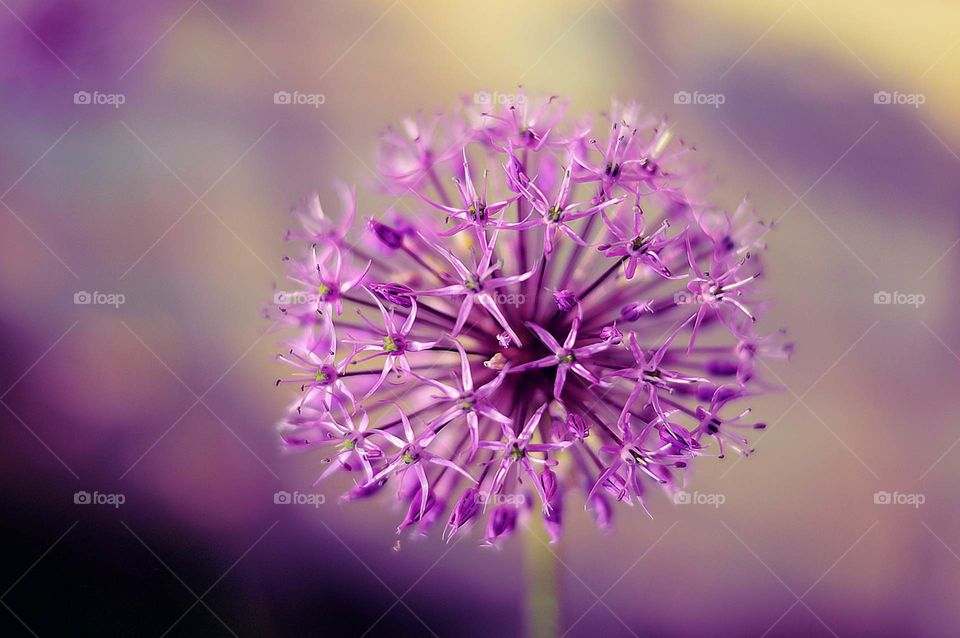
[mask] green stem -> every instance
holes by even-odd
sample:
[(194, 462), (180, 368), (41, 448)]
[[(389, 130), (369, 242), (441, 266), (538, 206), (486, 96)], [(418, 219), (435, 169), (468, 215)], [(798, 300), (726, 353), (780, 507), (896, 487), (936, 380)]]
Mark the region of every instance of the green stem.
[(524, 564), (526, 585), (525, 604), (524, 612), (525, 616), (526, 634), (529, 638), (554, 638), (559, 635), (559, 604), (557, 570), (557, 558), (550, 544), (541, 516), (535, 515), (524, 535)]

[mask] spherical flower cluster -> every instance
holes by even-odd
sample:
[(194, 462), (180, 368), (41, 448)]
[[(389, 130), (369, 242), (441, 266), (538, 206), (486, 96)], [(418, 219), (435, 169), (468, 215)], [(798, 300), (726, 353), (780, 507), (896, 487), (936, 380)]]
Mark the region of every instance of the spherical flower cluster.
[(298, 390), (279, 431), (287, 450), (316, 451), (325, 466), (317, 481), (339, 472), (354, 477), (346, 500), (365, 499), (387, 490), (396, 494), (405, 512), (397, 532), (412, 527), (423, 533), (439, 525), (448, 539), (477, 521), (485, 528), (484, 541), (494, 545), (537, 514), (555, 541), (572, 504), (583, 504), (602, 529), (611, 525), (614, 501), (644, 508), (651, 488), (678, 494), (694, 459), (752, 451), (744, 432), (764, 428), (734, 404), (772, 389), (757, 376), (758, 359), (790, 354), (779, 333), (761, 337), (756, 328), (760, 243), (767, 230), (743, 202), (732, 214), (706, 201), (697, 172), (688, 165), (689, 146), (673, 140), (667, 122), (644, 116), (637, 106), (614, 103), (599, 134), (592, 131), (593, 118), (566, 122), (564, 101), (519, 95), (515, 103), (488, 110), (465, 101), (453, 115), (405, 120), (399, 130), (387, 129), (378, 154), (378, 194), (389, 204), (360, 206), (355, 190), (340, 186), (343, 212), (330, 217), (313, 194), (294, 211), (302, 226), (287, 236), (305, 248), (299, 258), (286, 258), (296, 289), (278, 292), (270, 315), (296, 332), (279, 357), (290, 368), (277, 383)]

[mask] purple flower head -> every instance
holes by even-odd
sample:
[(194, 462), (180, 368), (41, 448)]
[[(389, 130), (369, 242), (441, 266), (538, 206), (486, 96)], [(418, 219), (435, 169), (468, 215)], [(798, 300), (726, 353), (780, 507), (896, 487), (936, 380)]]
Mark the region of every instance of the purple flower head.
[(697, 407), (697, 417), (700, 422), (693, 436), (699, 441), (705, 437), (713, 437), (716, 441), (718, 448), (718, 457), (723, 458), (725, 454), (725, 443), (743, 456), (749, 456), (754, 450), (749, 447), (748, 439), (738, 431), (747, 430), (766, 430), (766, 424), (762, 423), (749, 424), (740, 422), (751, 410), (747, 408), (732, 418), (722, 418), (719, 413), (726, 404), (737, 398), (736, 392), (725, 392), (722, 386), (715, 391), (710, 404), (706, 409), (702, 407)]
[(399, 525), (397, 529), (398, 534), (408, 527), (415, 524), (426, 520), (426, 516), (428, 512), (432, 513), (436, 508), (438, 502), (433, 493), (429, 491), (425, 491), (418, 489), (413, 495), (410, 500), (407, 513)]
[(539, 152), (546, 144), (554, 142), (563, 146), (563, 141), (556, 135), (552, 135), (554, 127), (562, 120), (568, 104), (557, 96), (541, 97), (531, 97), (522, 92), (517, 97), (517, 104), (504, 105), (501, 110), (475, 109), (478, 113), (473, 114), (474, 131), (477, 136), (484, 136), (486, 142), (492, 147), (504, 150), (508, 146)]
[(348, 189), (345, 185), (338, 183), (337, 189), (345, 211), (338, 222), (331, 219), (325, 214), (321, 204), (319, 195), (315, 193), (309, 194), (298, 207), (293, 210), (293, 215), (300, 220), (302, 230), (290, 230), (286, 236), (287, 240), (299, 239), (322, 244), (325, 249), (331, 247), (342, 248), (345, 244), (346, 235), (353, 229), (356, 216), (356, 189)]
[(468, 159), (464, 147), (463, 152), (463, 162), (464, 182), (455, 176), (453, 180), (462, 203), (459, 207), (437, 203), (420, 193), (415, 193), (424, 201), (434, 207), (448, 214), (447, 221), (453, 218), (457, 221), (454, 227), (440, 234), (444, 236), (450, 236), (472, 227), (481, 241), (486, 241), (486, 228), (497, 225), (497, 218), (500, 212), (519, 198), (519, 194), (510, 196), (499, 202), (489, 203), (487, 199), (488, 185), (488, 173), (484, 170), (482, 189), (478, 194), (471, 177)]
[(435, 166), (454, 156), (458, 151), (457, 134), (449, 135), (450, 140), (436, 130), (440, 122), (439, 116), (427, 121), (419, 114), (414, 118), (407, 118), (402, 121), (400, 130), (389, 128), (382, 136), (377, 155), (377, 167), (383, 178), (388, 191), (394, 194), (406, 192), (427, 177), (436, 178)]
[(475, 304), (482, 306), (509, 336), (517, 346), (522, 346), (520, 338), (510, 325), (497, 300), (500, 295), (495, 293), (498, 289), (524, 282), (533, 275), (533, 271), (507, 277), (492, 277), (500, 268), (500, 264), (491, 264), (497, 233), (495, 231), (491, 243), (483, 250), (479, 260), (475, 259), (473, 267), (469, 268), (458, 258), (446, 249), (422, 236), (421, 240), (439, 254), (453, 267), (455, 274), (444, 273), (437, 276), (442, 282), (451, 284), (442, 287), (418, 292), (420, 296), (462, 297), (451, 335), (455, 337), (459, 335)]
[(637, 321), (646, 313), (653, 314), (653, 300), (631, 303), (621, 308), (620, 317), (623, 321), (628, 323)]
[(383, 246), (389, 249), (397, 249), (404, 245), (404, 235), (400, 230), (374, 219), (370, 219), (367, 223), (369, 229), (380, 243)]
[(277, 384), (298, 390), (280, 427), (281, 443), (289, 451), (321, 450), (320, 480), (346, 474), (353, 482), (344, 500), (397, 497), (405, 513), (397, 532), (427, 533), (439, 526), (446, 540), (477, 525), (486, 543), (501, 544), (530, 516), (540, 516), (552, 540), (559, 539), (573, 502), (583, 503), (601, 529), (610, 528), (616, 508), (637, 504), (652, 511), (654, 495), (679, 489), (692, 465), (722, 458), (727, 449), (751, 453), (747, 435), (766, 426), (743, 422), (749, 412), (743, 402), (776, 388), (762, 380), (760, 360), (786, 358), (791, 351), (781, 332), (757, 333), (757, 315), (767, 306), (756, 285), (761, 277), (758, 256), (769, 228), (756, 220), (744, 202), (731, 214), (705, 198), (698, 171), (689, 164), (690, 147), (672, 141), (672, 127), (631, 105), (615, 103), (594, 135), (590, 120), (567, 121), (564, 101), (521, 94), (512, 106), (466, 104), (456, 115), (409, 119), (383, 135), (376, 162), (383, 185), (404, 215), (368, 207), (370, 218), (357, 220), (358, 200), (369, 194), (338, 186), (343, 212), (331, 220), (314, 194), (294, 211), (302, 227), (287, 238), (302, 245), (301, 257), (288, 259), (294, 289), (277, 296), (278, 318), (294, 334), (278, 358), (286, 367)]
[(588, 497), (593, 495), (598, 489), (603, 488), (618, 501), (624, 501), (632, 506), (634, 497), (649, 515), (645, 502), (646, 483), (650, 481), (661, 486), (669, 486), (673, 480), (669, 467), (686, 468), (688, 460), (692, 455), (673, 453), (669, 444), (650, 447), (645, 445), (646, 428), (635, 434), (628, 426), (621, 442), (600, 447), (600, 454), (609, 458), (608, 464), (602, 469)]
[(572, 180), (572, 165), (565, 169), (555, 196), (550, 198), (532, 181), (521, 191), (535, 213), (527, 220), (514, 223), (500, 224), (504, 228), (522, 230), (541, 228), (543, 237), (543, 253), (545, 257), (553, 252), (560, 234), (565, 235), (577, 245), (586, 246), (586, 242), (573, 228), (570, 224), (578, 220), (589, 218), (606, 208), (620, 203), (625, 197), (605, 200), (587, 207), (588, 202), (572, 202), (571, 198), (574, 191)]
[(571, 310), (576, 304), (577, 300), (573, 292), (567, 289), (559, 290), (552, 291), (555, 303), (560, 311), (567, 312)]
[(575, 413), (569, 413), (566, 424), (568, 432), (576, 441), (581, 442), (589, 436), (589, 425), (583, 417)]
[(660, 256), (660, 252), (671, 243), (664, 235), (670, 226), (669, 219), (664, 219), (659, 228), (652, 233), (646, 234), (646, 219), (638, 203), (633, 207), (632, 223), (629, 229), (607, 215), (605, 210), (601, 213), (609, 231), (617, 240), (613, 242), (601, 244), (598, 248), (608, 257), (620, 257), (624, 265), (625, 279), (632, 279), (639, 268), (644, 267), (665, 278), (673, 278), (669, 268)]
[(433, 495), (427, 475), (426, 464), (433, 464), (460, 473), (471, 482), (475, 482), (468, 472), (452, 461), (437, 455), (427, 449), (437, 434), (430, 429), (420, 436), (414, 433), (411, 422), (401, 408), (397, 406), (403, 428), (403, 438), (382, 430), (375, 431), (396, 448), (396, 454), (386, 462), (377, 474), (368, 479), (367, 484), (375, 483), (392, 475), (401, 475), (412, 470), (419, 482), (419, 515), (415, 520), (420, 521)]
[(622, 332), (617, 327), (615, 321), (612, 325), (604, 326), (600, 332), (599, 337), (603, 342), (610, 342), (614, 345), (621, 345), (623, 338)]
[[(358, 339), (350, 338), (342, 340), (342, 343), (351, 345), (353, 349), (351, 364), (357, 364), (369, 361), (383, 361), (382, 373), (363, 398), (368, 398), (374, 394), (386, 380), (391, 371), (395, 372), (398, 378), (398, 383), (403, 383), (411, 370), (407, 354), (431, 349), (436, 343), (415, 340), (411, 334), (417, 315), (417, 302), (411, 298), (410, 308), (401, 325), (396, 316), (396, 312), (392, 309), (388, 312), (379, 299), (373, 292), (368, 289), (366, 291), (376, 304), (382, 319), (382, 327), (367, 318), (358, 307), (357, 314), (366, 324), (368, 337)], [(360, 353), (372, 353), (358, 358)]]
[(303, 418), (297, 415), (281, 426), (281, 434), (285, 443), (292, 448), (333, 447), (335, 451), (332, 456), (325, 460), (331, 464), (318, 478), (318, 482), (340, 469), (350, 472), (360, 469), (364, 472), (367, 486), (375, 483), (373, 475), (373, 463), (383, 458), (383, 451), (369, 438), (371, 433), (368, 429), (369, 421), (365, 411), (361, 411), (356, 421), (338, 400), (337, 406), (340, 410), (337, 419), (332, 411), (323, 416)]
[(517, 525), (520, 512), (519, 507), (512, 505), (505, 505), (494, 508), (488, 518), (487, 529), (484, 542), (489, 545), (494, 545), (501, 539), (512, 534)]
[[(482, 441), (479, 447), (494, 451), (494, 461), (497, 467), (489, 484), (484, 493), (485, 503), (493, 502), (494, 498), (502, 495), (508, 486), (508, 480), (512, 476), (518, 485), (523, 479), (522, 473), (531, 481), (539, 494), (545, 512), (549, 510), (549, 498), (545, 492), (542, 482), (538, 479), (534, 464), (546, 466), (549, 462), (549, 453), (569, 447), (569, 442), (549, 443), (532, 443), (532, 437), (540, 422), (542, 415), (548, 404), (543, 404), (532, 414), (521, 432), (515, 435), (503, 424), (502, 429), (503, 437), (494, 441)], [(515, 465), (519, 467), (515, 472), (511, 472)], [(532, 456), (536, 454), (542, 454), (543, 458)], [(516, 489), (509, 492), (515, 493)]]
[(310, 248), (309, 257), (304, 263), (290, 259), (286, 260), (291, 268), (290, 281), (303, 288), (285, 295), (289, 303), (281, 305), (281, 311), (299, 323), (303, 323), (307, 316), (315, 314), (321, 316), (333, 310), (340, 316), (343, 312), (343, 298), (352, 291), (367, 274), (371, 265), (370, 260), (362, 270), (345, 265), (342, 251), (337, 247), (324, 244), (313, 244)]
[(548, 467), (542, 470), (539, 477), (540, 486), (540, 490), (543, 494), (548, 502), (552, 501), (557, 493), (557, 475)]
[(461, 495), (459, 500), (454, 506), (449, 518), (445, 532), (445, 537), (449, 540), (460, 528), (471, 520), (480, 510), (480, 504), (478, 499), (479, 491), (476, 487), (468, 487)]
[(738, 299), (743, 293), (743, 287), (758, 277), (758, 273), (745, 277), (738, 276), (739, 271), (746, 265), (749, 253), (735, 263), (726, 263), (722, 260), (717, 260), (715, 254), (713, 272), (722, 271), (717, 274), (701, 270), (697, 265), (689, 234), (686, 238), (686, 248), (691, 269), (696, 276), (688, 285), (688, 290), (695, 294), (695, 301), (699, 305), (689, 343), (688, 352), (693, 350), (696, 335), (703, 320), (708, 313), (712, 313), (726, 325), (735, 335), (743, 332), (723, 308), (732, 307), (752, 322), (756, 322), (756, 316)]
[(562, 346), (548, 330), (530, 321), (526, 325), (552, 354), (536, 360), (522, 364), (512, 369), (511, 372), (518, 373), (529, 370), (556, 367), (556, 372), (554, 378), (553, 397), (559, 401), (569, 370), (596, 386), (601, 386), (602, 382), (584, 365), (586, 361), (610, 348), (612, 344), (604, 342), (575, 347), (583, 315), (582, 307), (578, 306), (577, 311)]
[(413, 290), (406, 285), (395, 283), (388, 283), (384, 284), (376, 283), (369, 283), (367, 288), (388, 302), (398, 307), (405, 308), (411, 308), (416, 296)]

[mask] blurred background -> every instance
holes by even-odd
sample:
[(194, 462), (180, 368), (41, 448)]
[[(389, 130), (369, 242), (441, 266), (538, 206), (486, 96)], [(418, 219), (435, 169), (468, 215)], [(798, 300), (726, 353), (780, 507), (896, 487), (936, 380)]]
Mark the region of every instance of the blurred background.
[[(655, 114), (666, 114), (720, 179), (715, 199), (731, 207), (748, 191), (762, 217), (778, 224), (769, 238), (767, 285), (777, 303), (763, 325), (767, 333), (784, 325), (797, 345), (795, 358), (768, 371), (786, 390), (757, 402), (755, 415), (771, 424), (750, 459), (700, 464), (689, 489), (723, 497), (723, 505), (675, 506), (662, 497), (651, 502), (653, 520), (626, 508), (617, 511), (616, 531), (606, 536), (574, 510), (559, 546), (560, 633), (569, 636), (668, 636), (710, 633), (751, 636), (944, 636), (960, 634), (960, 427), (950, 394), (960, 379), (960, 315), (955, 295), (960, 258), (960, 5), (932, 0), (915, 2), (806, 0), (495, 2), (194, 2), (1, 0), (0, 5), (0, 351), (0, 401), (3, 532), (0, 624), (2, 635), (513, 636), (523, 635), (523, 542), (517, 538), (499, 550), (431, 538), (396, 541), (382, 500), (339, 507), (335, 482), (319, 507), (275, 505), (277, 490), (308, 490), (319, 467), (279, 455), (273, 424), (289, 395), (273, 387), (277, 334), (266, 334), (262, 310), (280, 276), (289, 206), (314, 188), (336, 209), (333, 179), (370, 184), (377, 132), (410, 113), (443, 109), (478, 90), (558, 94), (572, 98), (572, 114), (603, 110), (613, 97), (638, 100)], [(276, 91), (323, 96), (312, 104), (275, 104)]]

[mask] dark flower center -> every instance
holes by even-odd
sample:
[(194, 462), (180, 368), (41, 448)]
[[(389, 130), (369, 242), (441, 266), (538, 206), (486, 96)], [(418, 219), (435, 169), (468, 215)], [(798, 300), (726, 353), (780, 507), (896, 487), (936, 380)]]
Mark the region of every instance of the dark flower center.
[(467, 209), (471, 219), (475, 221), (484, 221), (486, 218), (485, 208), (485, 204), (481, 203), (476, 205), (472, 205)]

